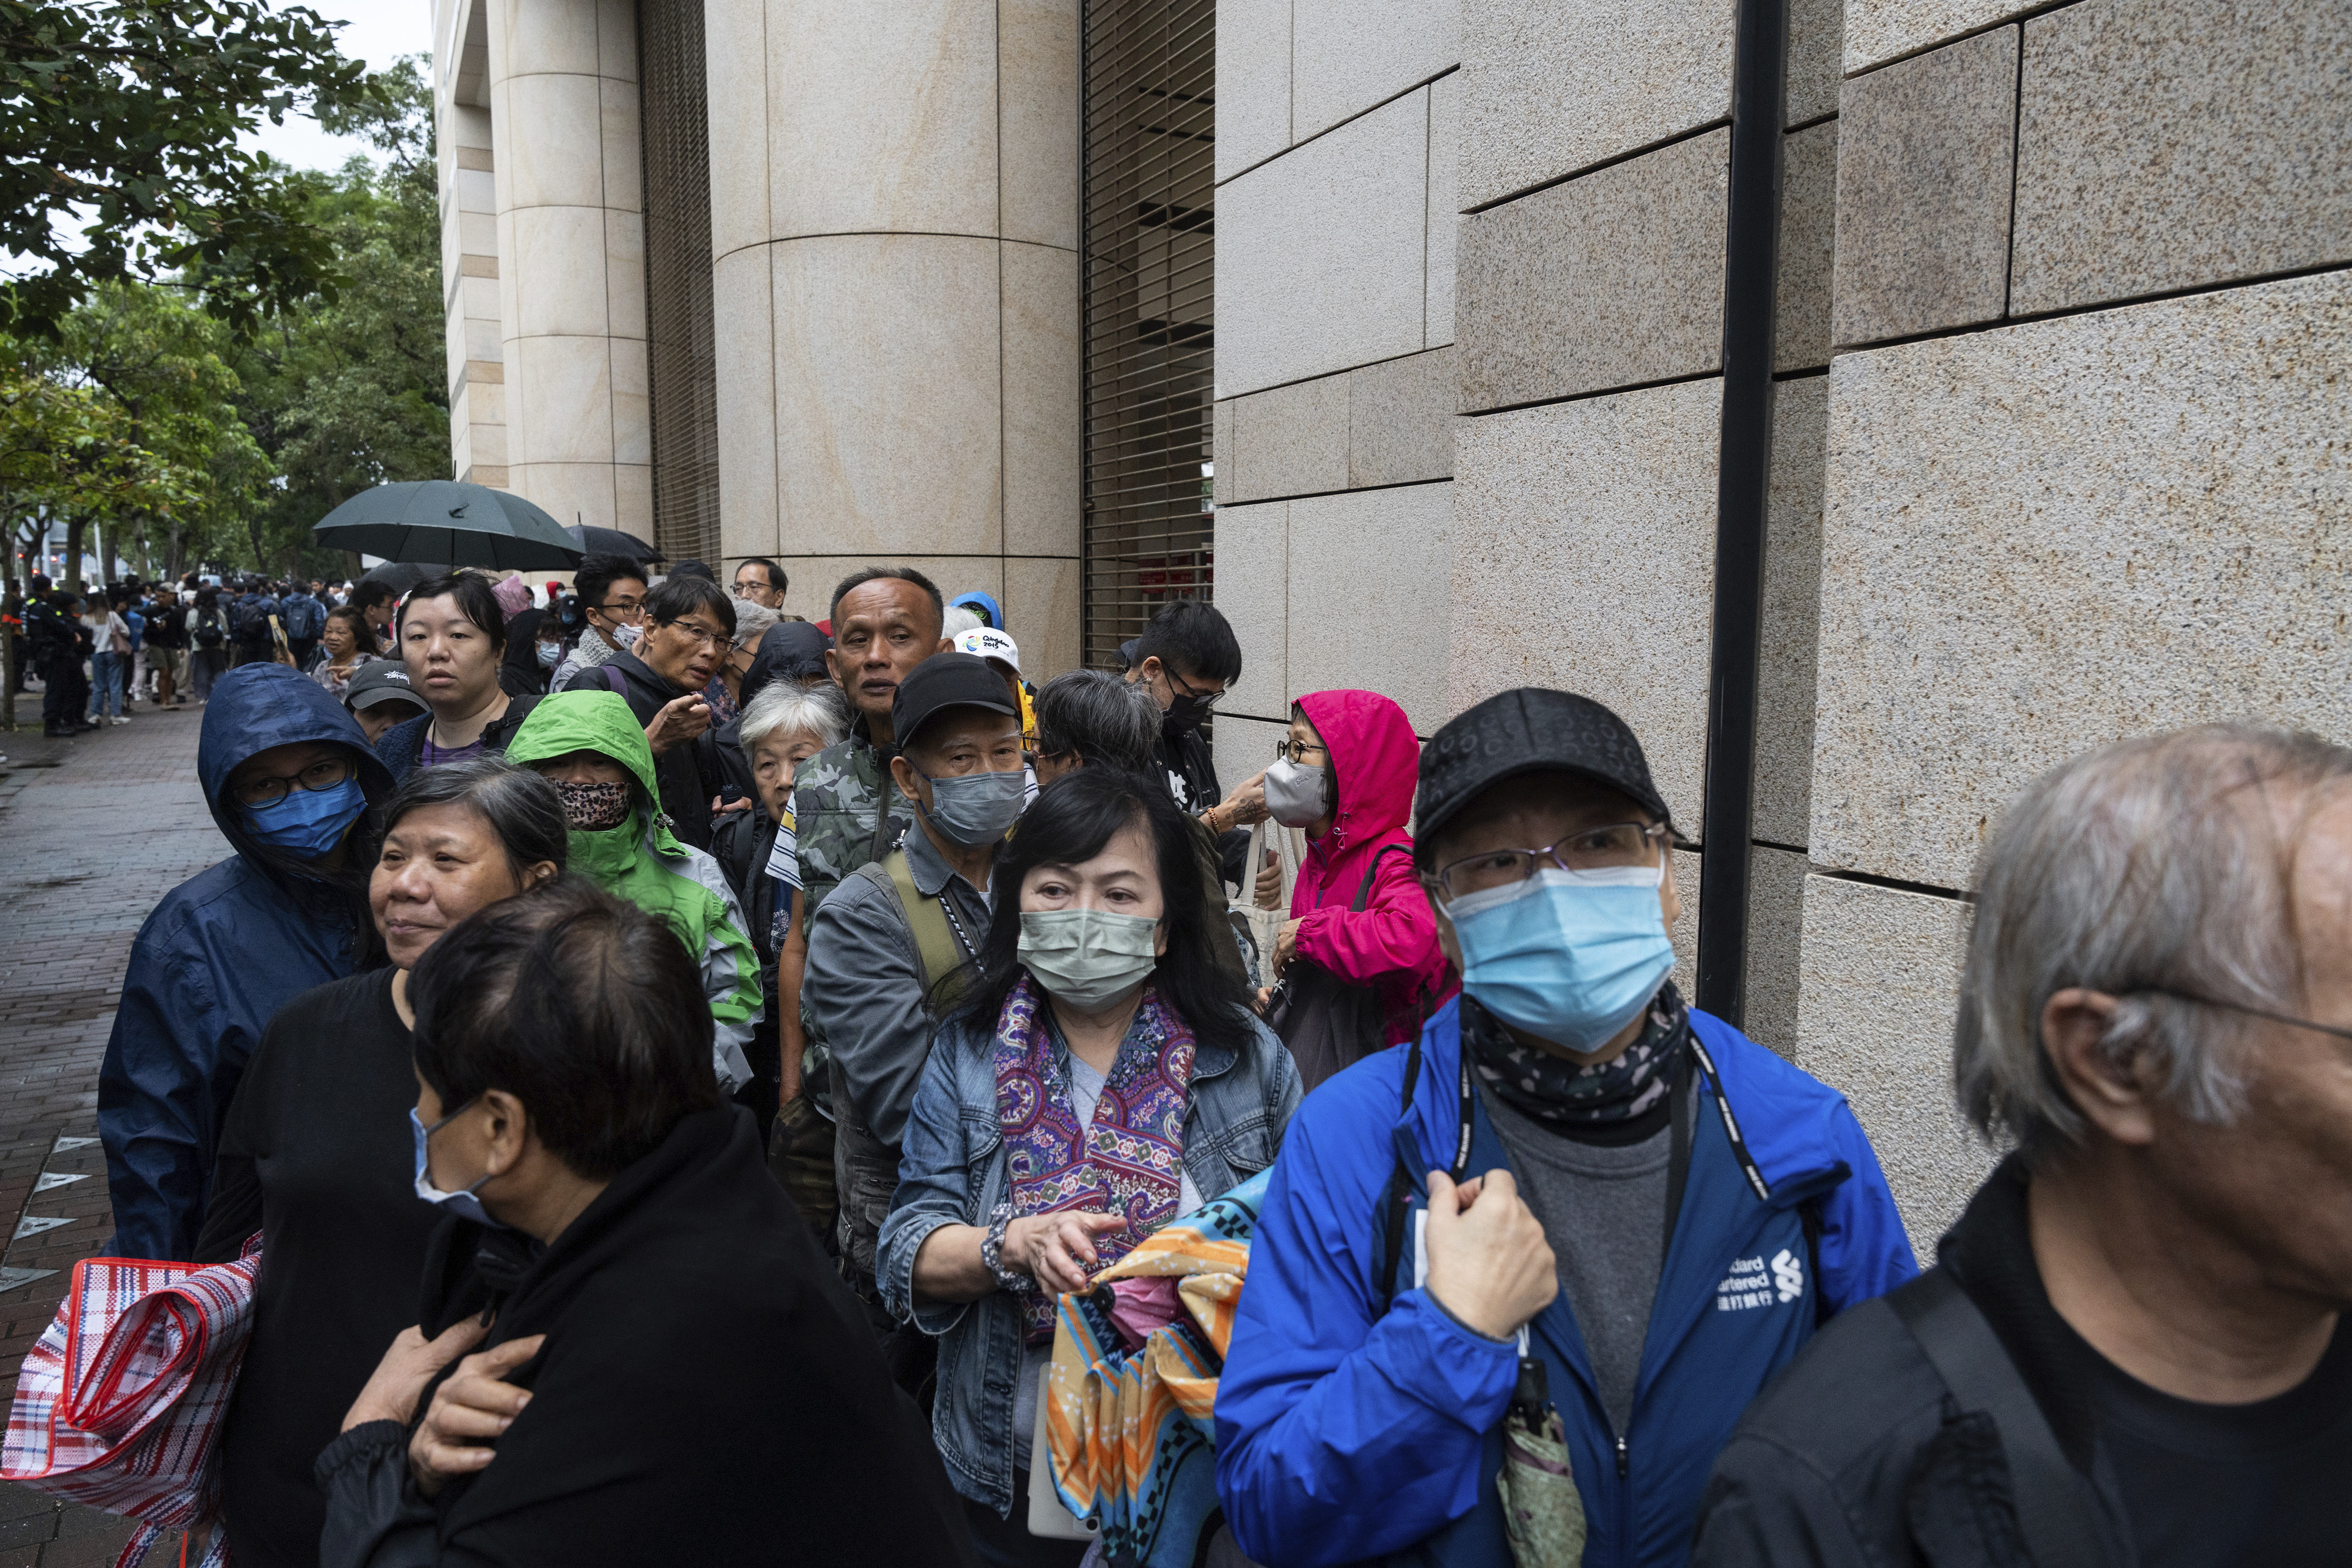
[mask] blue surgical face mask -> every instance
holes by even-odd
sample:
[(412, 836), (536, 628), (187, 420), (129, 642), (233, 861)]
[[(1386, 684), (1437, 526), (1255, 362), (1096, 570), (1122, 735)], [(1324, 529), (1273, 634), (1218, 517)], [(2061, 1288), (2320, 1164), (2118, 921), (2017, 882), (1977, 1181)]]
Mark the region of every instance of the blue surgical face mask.
[(451, 1194), (433, 1186), (427, 1167), (427, 1138), (469, 1107), (470, 1100), (427, 1128), (413, 1105), (408, 1112), (412, 1124), (415, 1159), (415, 1192), (420, 1198), (460, 1218), (493, 1228), (507, 1228), (488, 1214), (476, 1193), (490, 1177), (488, 1174), (464, 1189)]
[(535, 643), (535, 654), (538, 664), (541, 667), (552, 667), (560, 663), (563, 651), (562, 644), (541, 641)]
[(925, 777), (932, 788), (933, 803), (924, 813), (940, 833), (957, 844), (972, 848), (1000, 841), (1020, 815), (1026, 802), (1027, 779), (1024, 771), (1006, 772), (982, 771), (961, 776)]
[(243, 807), (247, 831), (261, 843), (281, 849), (300, 859), (313, 859), (330, 852), (366, 809), (365, 795), (357, 779), (352, 779), (325, 790), (290, 789), (284, 799), (267, 807)]
[(1640, 1013), (1672, 967), (1675, 955), (1664, 922), (1660, 896), (1664, 866), (1570, 872), (1547, 866), (1521, 883), (1457, 897), (1445, 908), (1462, 952), (1464, 990), (1499, 1019), (1579, 1052), (1597, 1050)]

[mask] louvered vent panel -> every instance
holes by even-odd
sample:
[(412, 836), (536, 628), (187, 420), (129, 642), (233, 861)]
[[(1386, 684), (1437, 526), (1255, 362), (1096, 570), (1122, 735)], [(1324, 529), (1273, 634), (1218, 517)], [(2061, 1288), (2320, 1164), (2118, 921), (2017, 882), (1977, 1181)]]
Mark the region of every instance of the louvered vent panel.
[(1085, 492), (1085, 658), (1093, 666), (1118, 665), (1119, 648), (1169, 597), (1209, 594), (1212, 586), (1211, 417), (1213, 375), (1214, 0), (1087, 0), (1084, 6), (1083, 120)]
[(655, 541), (672, 560), (698, 558), (719, 568), (721, 550), (715, 395), (709, 164), (703, 0), (638, 0), (645, 239)]

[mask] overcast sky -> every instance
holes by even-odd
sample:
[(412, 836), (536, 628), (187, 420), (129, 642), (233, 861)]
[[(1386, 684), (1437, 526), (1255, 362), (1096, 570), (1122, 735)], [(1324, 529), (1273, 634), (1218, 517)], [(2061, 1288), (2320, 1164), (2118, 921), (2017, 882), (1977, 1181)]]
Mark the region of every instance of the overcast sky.
[[(401, 55), (430, 53), (433, 0), (308, 0), (310, 7), (330, 22), (346, 22), (335, 34), (343, 54), (364, 60), (371, 69), (383, 69)], [(250, 143), (268, 152), (274, 157), (297, 168), (329, 169), (339, 167), (350, 155), (373, 152), (362, 141), (328, 136), (310, 117), (289, 115), (283, 125), (272, 126), (266, 120)]]

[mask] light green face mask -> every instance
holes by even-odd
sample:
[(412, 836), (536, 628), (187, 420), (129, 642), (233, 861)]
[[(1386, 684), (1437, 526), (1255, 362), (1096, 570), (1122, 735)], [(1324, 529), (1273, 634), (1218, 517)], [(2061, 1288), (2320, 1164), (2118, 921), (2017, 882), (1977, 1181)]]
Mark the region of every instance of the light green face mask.
[(1081, 908), (1022, 914), (1018, 956), (1043, 988), (1054, 998), (1081, 1010), (1097, 1009), (1138, 987), (1156, 967), (1157, 919)]

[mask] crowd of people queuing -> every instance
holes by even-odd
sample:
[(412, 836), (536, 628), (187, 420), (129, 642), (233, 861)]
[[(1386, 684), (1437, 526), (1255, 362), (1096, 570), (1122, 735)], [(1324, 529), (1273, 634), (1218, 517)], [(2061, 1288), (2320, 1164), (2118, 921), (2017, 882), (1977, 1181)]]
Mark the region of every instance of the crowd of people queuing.
[[(784, 570), (589, 557), (563, 594), (464, 571), (391, 592), (155, 590), (93, 610), (39, 582), (26, 624), (62, 731), (115, 708), (142, 654), (162, 702), (205, 701), (198, 776), (232, 856), (166, 895), (138, 935), (100, 1087), (118, 1256), (215, 1262), (261, 1245), (253, 1333), (224, 1427), (220, 1521), (239, 1564), (695, 1563), (1394, 1565), (2214, 1563), (2335, 1561), (2352, 1448), (2352, 751), (2303, 734), (2226, 725), (2111, 744), (2054, 769), (1990, 829), (1980, 867), (1951, 1063), (1961, 1112), (2007, 1154), (1922, 1274), (1878, 1157), (1846, 1097), (1685, 998), (1672, 979), (1680, 827), (1625, 719), (1584, 695), (1519, 687), (1467, 707), (1423, 743), (1397, 703), (1367, 690), (1297, 694), (1267, 767), (1226, 789), (1202, 727), (1243, 670), (1234, 632), (1206, 601), (1165, 603), (1112, 669), (1029, 682), (998, 603), (891, 565), (850, 573), (815, 623), (786, 615)], [(1214, 1503), (1145, 1556), (1038, 1523), (1055, 1305), (1171, 1221), (1246, 1188), (1256, 1219), (1225, 1352), (1189, 1351), (1213, 1378)], [(1240, 938), (1251, 905), (1282, 915), (1264, 952)], [(1294, 877), (1267, 841), (1304, 837)]]

